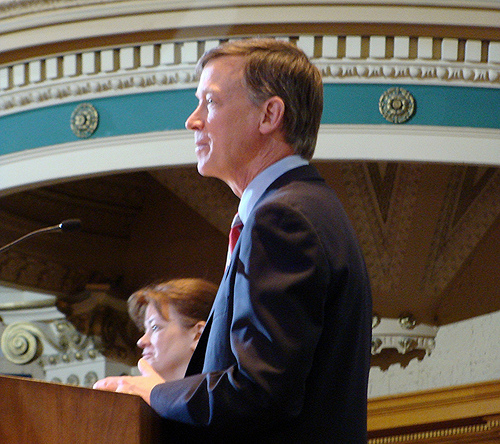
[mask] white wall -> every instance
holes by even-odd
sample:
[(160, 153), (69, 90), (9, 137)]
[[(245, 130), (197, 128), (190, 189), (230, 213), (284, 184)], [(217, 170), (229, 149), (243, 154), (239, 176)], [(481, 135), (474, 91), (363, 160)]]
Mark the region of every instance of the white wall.
[(415, 359), (411, 361), (405, 369), (398, 364), (391, 365), (386, 371), (382, 371), (377, 367), (373, 367), (370, 374), (369, 389), (369, 398), (457, 385), (500, 379), (500, 311), (494, 313), (447, 325), (440, 328), (436, 337), (436, 347), (430, 356), (425, 356), (422, 361)]

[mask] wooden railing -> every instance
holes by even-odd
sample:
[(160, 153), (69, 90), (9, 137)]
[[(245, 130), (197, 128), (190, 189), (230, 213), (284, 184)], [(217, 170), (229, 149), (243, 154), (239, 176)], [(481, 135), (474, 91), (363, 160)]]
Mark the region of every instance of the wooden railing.
[(500, 380), (481, 383), (370, 399), (368, 411), (369, 444), (404, 443), (500, 443)]

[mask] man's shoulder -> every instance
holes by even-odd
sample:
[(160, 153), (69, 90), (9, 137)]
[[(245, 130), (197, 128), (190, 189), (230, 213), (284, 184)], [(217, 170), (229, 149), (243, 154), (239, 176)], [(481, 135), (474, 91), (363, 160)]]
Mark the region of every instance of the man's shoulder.
[(304, 201), (313, 205), (325, 199), (336, 199), (336, 193), (324, 180), (315, 167), (310, 165), (306, 165), (289, 171), (276, 180), (265, 192), (260, 200), (259, 204), (263, 204), (281, 200), (287, 202), (293, 201), (297, 202)]

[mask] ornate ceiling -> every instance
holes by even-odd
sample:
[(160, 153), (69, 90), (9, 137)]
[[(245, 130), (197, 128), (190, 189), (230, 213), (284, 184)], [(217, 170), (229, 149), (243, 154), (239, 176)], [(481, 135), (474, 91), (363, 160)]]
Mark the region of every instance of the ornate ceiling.
[[(0, 253), (0, 283), (58, 294), (60, 305), (73, 323), (89, 322), (85, 330), (104, 335), (125, 326), (125, 312), (112, 316), (98, 304), (122, 308), (129, 294), (153, 280), (195, 275), (219, 282), (224, 267), (228, 228), (239, 201), (222, 182), (200, 177), (186, 152), (186, 140), (174, 124), (165, 135), (163, 126), (141, 128), (146, 134), (131, 134), (121, 108), (101, 112), (97, 137), (75, 141), (65, 115), (63, 128), (54, 118), (21, 120), (32, 111), (51, 111), (78, 101), (104, 100), (114, 97), (195, 87), (194, 66), (200, 54), (222, 38), (255, 35), (283, 35), (298, 44), (318, 65), (327, 84), (343, 85), (406, 84), (417, 87), (438, 86), (465, 93), (451, 101), (438, 93), (417, 96), (418, 111), (408, 132), (371, 119), (365, 97), (354, 94), (337, 115), (354, 114), (358, 120), (339, 120), (333, 112), (317, 149), (315, 164), (340, 197), (359, 236), (371, 278), (376, 314), (393, 319), (411, 312), (419, 323), (441, 325), (500, 310), (500, 275), (497, 256), (500, 251), (500, 171), (498, 157), (498, 122), (495, 103), (500, 79), (500, 0), (395, 1), (203, 0), (0, 0), (0, 116), (0, 247), (31, 231), (79, 217), (84, 227), (80, 232), (43, 234)], [(129, 350), (134, 349), (134, 341), (128, 333), (123, 336)], [(95, 321), (89, 313), (94, 312), (103, 319)]]
[[(43, 187), (8, 195), (0, 199), (0, 240), (1, 246), (32, 230), (52, 225), (69, 218), (81, 218), (83, 225), (81, 233), (45, 234), (24, 242), (0, 255), (0, 280), (21, 286), (57, 293), (70, 301), (91, 284), (108, 284), (114, 297), (125, 298), (133, 291), (153, 280), (183, 276), (201, 276), (219, 282), (225, 257), (227, 228), (239, 201), (221, 181), (200, 177), (193, 166), (91, 178)], [(500, 274), (498, 270), (498, 252), (500, 248), (500, 168), (438, 164), (324, 161), (315, 163), (327, 181), (337, 192), (352, 219), (366, 257), (374, 293), (374, 310), (383, 317), (397, 317), (402, 313), (411, 312), (419, 322), (441, 325), (500, 309)]]

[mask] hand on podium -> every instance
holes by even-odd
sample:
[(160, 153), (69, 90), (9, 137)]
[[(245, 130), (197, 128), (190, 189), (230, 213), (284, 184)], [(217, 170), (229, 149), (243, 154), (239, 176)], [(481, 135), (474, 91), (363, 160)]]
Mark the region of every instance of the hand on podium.
[(150, 406), (150, 395), (153, 387), (166, 381), (151, 367), (151, 365), (142, 357), (138, 362), (138, 368), (141, 373), (141, 376), (129, 376), (107, 377), (96, 382), (93, 387), (95, 389), (131, 394), (141, 396)]

